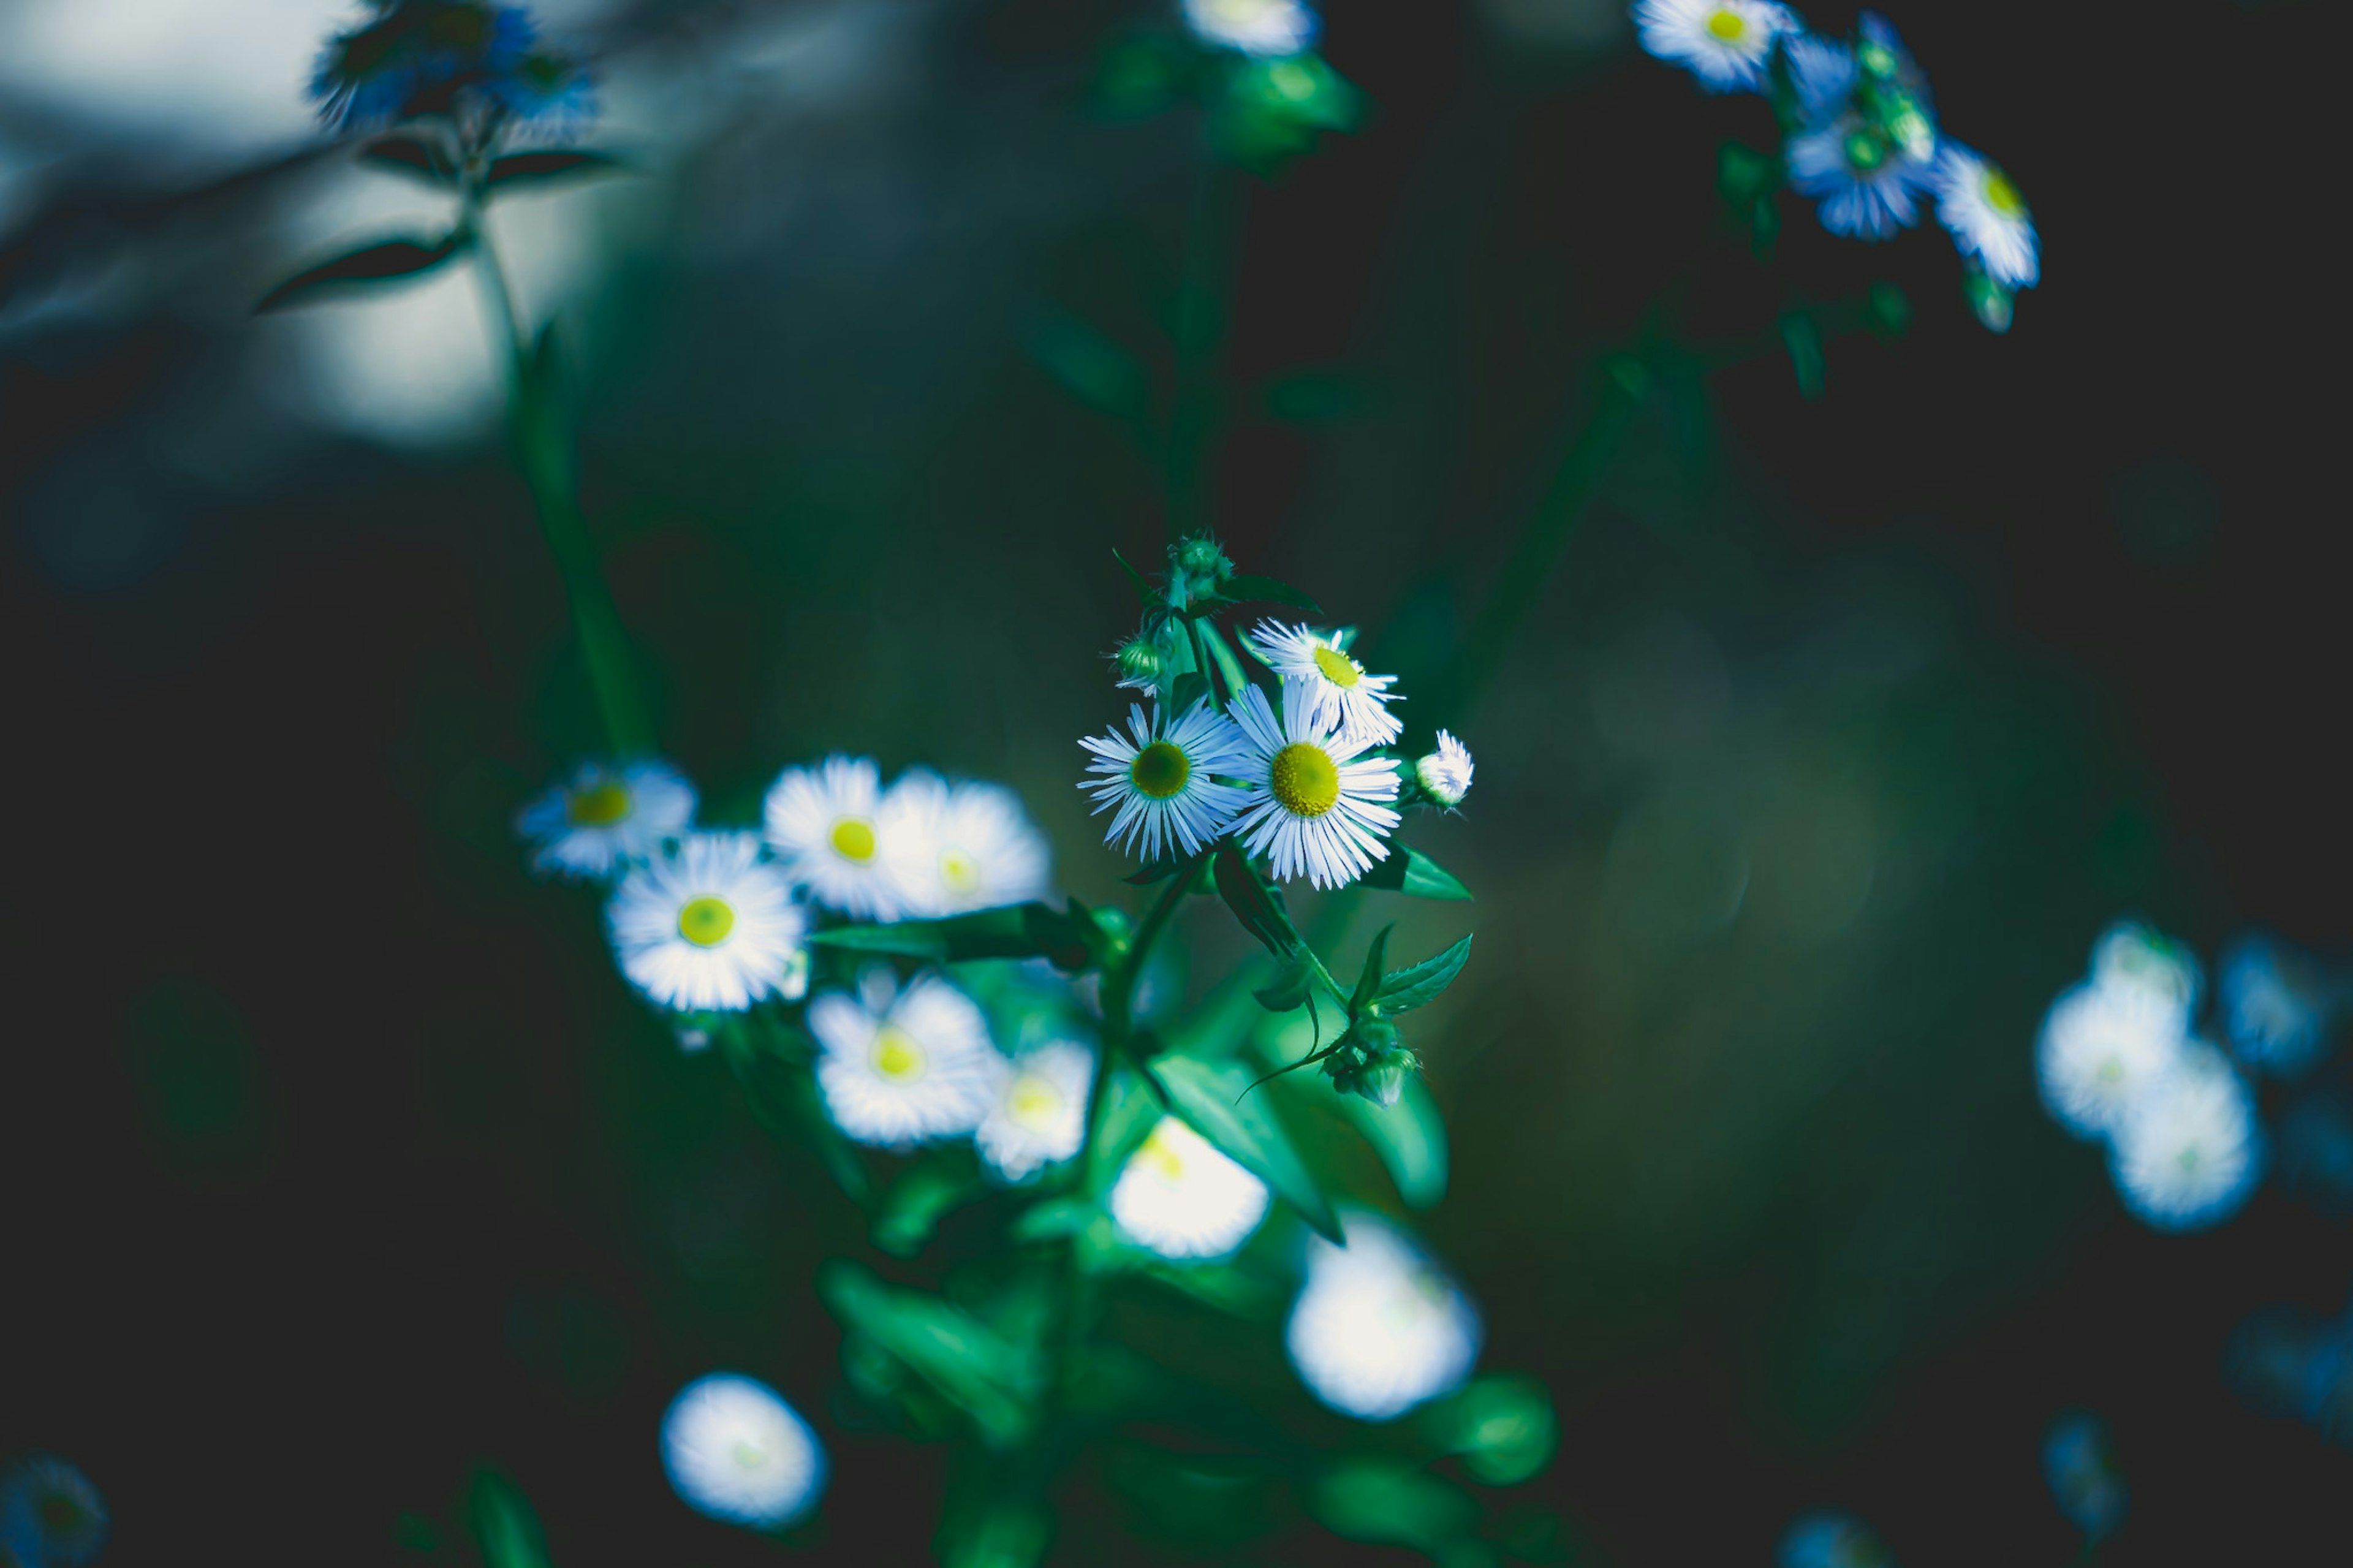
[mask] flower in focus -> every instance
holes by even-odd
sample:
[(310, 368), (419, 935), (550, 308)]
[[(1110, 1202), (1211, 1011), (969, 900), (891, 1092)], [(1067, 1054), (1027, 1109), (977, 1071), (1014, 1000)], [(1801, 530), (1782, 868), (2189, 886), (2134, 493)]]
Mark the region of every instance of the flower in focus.
[(75, 1467), (53, 1457), (37, 1456), (20, 1461), (0, 1475), (0, 1556), (27, 1568), (66, 1568), (95, 1562), (108, 1536), (109, 1520), (102, 1499), (92, 1483)]
[(2161, 998), (2147, 993), (2095, 984), (2078, 984), (2055, 1001), (2046, 1018), (2038, 1046), (2038, 1066), (2042, 1100), (2051, 1114), (2080, 1137), (2095, 1138), (2115, 1133), (2136, 1100), (2153, 1083), (2177, 1067), (2187, 1046), (2183, 1016)]
[(710, 1518), (760, 1530), (786, 1525), (806, 1513), (823, 1490), (827, 1478), (827, 1458), (811, 1427), (775, 1391), (758, 1381), (736, 1374), (713, 1373), (688, 1384), (674, 1399), (663, 1419), (661, 1435), (664, 1466), (674, 1489), (689, 1506)]
[(530, 54), (534, 31), (528, 15), (518, 7), (491, 5), (473, 0), (369, 0), (375, 14), (369, 20), (330, 39), (315, 66), (309, 91), (327, 123), (343, 129), (381, 125), (448, 106), (459, 91), (489, 85)]
[(844, 1133), (860, 1142), (895, 1148), (972, 1133), (989, 1112), (1004, 1062), (991, 1043), (980, 1008), (960, 990), (934, 974), (919, 974), (902, 991), (888, 970), (878, 965), (860, 973), (857, 998), (840, 991), (820, 994), (808, 1005), (807, 1021), (822, 1049), (816, 1072), (829, 1114)]
[(1874, 1532), (1863, 1522), (1845, 1515), (1820, 1513), (1803, 1517), (1793, 1522), (1782, 1539), (1776, 1558), (1778, 1568), (1887, 1568), (1894, 1561)]
[(1136, 1244), (1173, 1260), (1222, 1258), (1240, 1246), (1265, 1215), (1271, 1200), (1265, 1184), (1179, 1120), (1165, 1116), (1127, 1161), (1110, 1194), (1109, 1207), (1118, 1225)]
[(1088, 1047), (1069, 1041), (1049, 1041), (1016, 1056), (1002, 1077), (994, 1103), (976, 1133), (976, 1143), (984, 1161), (1001, 1179), (1019, 1183), (1044, 1167), (1073, 1157), (1084, 1141), (1087, 1105), (1096, 1062)]
[(741, 1011), (770, 994), (796, 1000), (807, 984), (806, 919), (779, 869), (762, 858), (758, 840), (748, 833), (690, 833), (660, 857), (632, 868), (614, 893), (607, 912), (611, 938), (622, 973), (654, 1002), (679, 1011)]
[(1366, 745), (1383, 745), (1395, 739), (1403, 726), (1386, 706), (1397, 698), (1388, 689), (1396, 677), (1369, 675), (1345, 649), (1341, 633), (1320, 637), (1304, 625), (1285, 626), (1271, 620), (1262, 622), (1247, 637), (1252, 651), (1287, 683), (1296, 680), (1310, 693), (1309, 723), (1334, 731), (1340, 739)]
[(1461, 1385), (1470, 1373), (1482, 1337), (1477, 1310), (1452, 1279), (1398, 1230), (1371, 1214), (1353, 1210), (1343, 1217), (1344, 1247), (1314, 1237), (1309, 1244), (1306, 1282), (1293, 1310), (1285, 1337), (1290, 1358), (1303, 1382), (1326, 1405), (1361, 1419), (1382, 1422)]
[(2094, 1543), (2111, 1536), (2121, 1522), (2127, 1500), (2124, 1482), (2115, 1465), (2104, 1424), (2091, 1415), (2078, 1414), (2061, 1418), (2052, 1426), (2044, 1440), (2042, 1457), (2045, 1479), (2063, 1514)]
[(1261, 57), (1285, 57), (1302, 53), (1314, 44), (1321, 24), (1315, 11), (1302, 0), (1184, 0), (1183, 10), (1188, 26), (1203, 43)]
[(2093, 982), (2105, 989), (2142, 995), (2173, 1011), (2186, 1031), (2203, 986), (2198, 959), (2185, 944), (2137, 921), (2123, 921), (2109, 927), (2094, 946), (2091, 972)]
[(1423, 791), (1440, 805), (1450, 809), (1459, 805), (1472, 785), (1475, 763), (1470, 752), (1459, 740), (1443, 729), (1437, 732), (1435, 751), (1417, 760), (1414, 775)]
[(2127, 1207), (2145, 1222), (2161, 1230), (2193, 1230), (2223, 1220), (2242, 1205), (2261, 1177), (2263, 1161), (2260, 1130), (2246, 1087), (2218, 1051), (2208, 1046), (2190, 1047), (2179, 1064), (2135, 1097), (2114, 1137), (2110, 1170)]
[(1050, 888), (1050, 855), (1046, 841), (1026, 816), (1018, 796), (1001, 785), (975, 782), (948, 783), (928, 771), (914, 771), (894, 784), (881, 835), (890, 869), (906, 913), (947, 914), (1025, 901), (1044, 895)]
[(1883, 240), (1917, 221), (1917, 195), (1935, 187), (1932, 169), (1898, 147), (1883, 130), (1858, 113), (1847, 112), (1828, 123), (1791, 137), (1786, 157), (1792, 188), (1816, 200), (1822, 226), (1833, 234), (1868, 240)]
[(879, 770), (871, 760), (835, 754), (813, 768), (787, 768), (770, 789), (764, 803), (764, 833), (796, 883), (807, 889), (818, 902), (857, 919), (891, 922), (910, 912), (891, 868), (919, 857), (922, 846), (898, 842), (899, 836), (923, 826), (895, 788), (886, 795), (880, 786)]
[(1656, 58), (1687, 67), (1709, 92), (1756, 91), (1760, 86), (1777, 38), (1798, 28), (1797, 17), (1785, 6), (1765, 0), (1638, 0), (1633, 12), (1642, 47)]
[(2218, 984), (2225, 1035), (2239, 1058), (2256, 1069), (2293, 1078), (2318, 1060), (2326, 1041), (2332, 1000), (2327, 979), (2306, 956), (2259, 934), (2240, 938), (2221, 956)]
[(1197, 853), (1223, 831), (1246, 795), (1241, 789), (1211, 781), (1212, 773), (1232, 774), (1245, 766), (1247, 754), (1234, 723), (1202, 700), (1171, 723), (1166, 710), (1156, 704), (1148, 722), (1142, 706), (1131, 706), (1130, 736), (1113, 727), (1103, 737), (1082, 737), (1079, 743), (1094, 756), (1079, 785), (1095, 798), (1095, 814), (1118, 807), (1104, 839), (1149, 860)]
[(585, 879), (613, 875), (626, 862), (643, 859), (658, 852), (663, 841), (687, 831), (698, 802), (694, 786), (664, 762), (640, 761), (622, 763), (584, 763), (568, 784), (557, 786), (529, 803), (516, 817), (517, 833), (535, 847), (532, 863), (535, 870)]
[(2002, 170), (1958, 143), (1946, 142), (1934, 167), (1938, 195), (1938, 215), (1963, 253), (1973, 258), (1993, 281), (2008, 290), (2032, 286), (2039, 277), (2037, 236), (2022, 196)]
[(1252, 855), (1266, 856), (1278, 880), (1306, 876), (1316, 889), (1332, 889), (1354, 880), (1388, 853), (1383, 839), (1400, 821), (1398, 812), (1378, 803), (1395, 798), (1398, 784), (1394, 768), (1385, 761), (1353, 761), (1368, 742), (1343, 740), (1309, 718), (1317, 699), (1303, 682), (1285, 680), (1280, 724), (1261, 690), (1246, 687), (1233, 709), (1249, 758), (1239, 774), (1248, 795), (1229, 829)]

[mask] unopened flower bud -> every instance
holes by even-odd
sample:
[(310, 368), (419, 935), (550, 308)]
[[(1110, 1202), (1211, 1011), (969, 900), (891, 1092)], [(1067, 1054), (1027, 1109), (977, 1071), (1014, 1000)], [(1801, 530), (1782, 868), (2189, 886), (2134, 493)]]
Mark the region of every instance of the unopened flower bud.
[(1475, 763), (1466, 747), (1448, 731), (1439, 731), (1436, 750), (1418, 760), (1414, 766), (1416, 781), (1429, 796), (1441, 806), (1451, 808), (1459, 805), (1472, 785)]
[(1194, 535), (1187, 538), (1176, 546), (1174, 552), (1175, 564), (1179, 571), (1207, 585), (1212, 586), (1230, 576), (1234, 570), (1232, 562), (1224, 554), (1213, 539), (1207, 535)]
[(1965, 294), (1976, 316), (1988, 330), (1997, 333), (2006, 332), (2011, 322), (2013, 311), (2013, 293), (1980, 270), (1972, 268), (1964, 279)]
[(1165, 659), (1159, 648), (1151, 641), (1141, 636), (1127, 640), (1117, 648), (1113, 656), (1123, 686), (1147, 688), (1156, 683), (1165, 668)]
[(1406, 1075), (1414, 1059), (1410, 1052), (1400, 1050), (1378, 1058), (1357, 1076), (1355, 1091), (1372, 1103), (1385, 1109), (1393, 1107), (1400, 1100)]

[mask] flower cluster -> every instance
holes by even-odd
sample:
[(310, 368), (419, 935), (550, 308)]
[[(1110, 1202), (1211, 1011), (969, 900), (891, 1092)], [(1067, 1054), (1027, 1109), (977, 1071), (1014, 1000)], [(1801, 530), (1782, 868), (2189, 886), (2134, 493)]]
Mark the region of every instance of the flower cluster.
[(1763, 93), (1773, 103), (1782, 133), (1780, 165), (1789, 186), (1816, 202), (1819, 220), (1832, 234), (1867, 240), (1883, 240), (1914, 225), (1931, 203), (1965, 261), (1964, 289), (1979, 319), (1994, 331), (2007, 330), (2014, 294), (2039, 279), (2039, 244), (2031, 214), (2017, 186), (1998, 165), (1942, 132), (1924, 74), (1885, 18), (1865, 11), (1852, 39), (1827, 38), (1810, 32), (1794, 11), (1771, 0), (1637, 0), (1632, 10), (1643, 47), (1653, 56), (1688, 67), (1707, 91)]
[(581, 62), (540, 42), (532, 16), (521, 7), (488, 4), (481, 0), (366, 0), (368, 16), (329, 40), (313, 71), (309, 93), (329, 125), (361, 130), (432, 116), (501, 120), (519, 124), (565, 126), (583, 121), (594, 112), (594, 83)]

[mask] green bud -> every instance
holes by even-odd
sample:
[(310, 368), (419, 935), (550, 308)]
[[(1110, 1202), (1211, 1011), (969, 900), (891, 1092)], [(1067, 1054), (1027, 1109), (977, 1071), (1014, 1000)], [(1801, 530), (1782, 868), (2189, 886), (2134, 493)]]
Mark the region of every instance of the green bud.
[(1136, 636), (1125, 641), (1115, 650), (1113, 658), (1123, 681), (1156, 682), (1164, 670), (1166, 661), (1160, 649), (1151, 640)]
[(1359, 1074), (1353, 1090), (1368, 1101), (1384, 1109), (1392, 1108), (1399, 1102), (1411, 1053), (1400, 1052), (1379, 1058)]
[(1989, 330), (1997, 333), (2006, 332), (2012, 321), (2013, 300), (2012, 293), (1980, 270), (1972, 268), (1964, 279), (1965, 296), (1980, 322)]
[(1187, 537), (1172, 550), (1173, 563), (1177, 570), (1208, 586), (1212, 586), (1233, 575), (1234, 566), (1211, 536), (1204, 534)]

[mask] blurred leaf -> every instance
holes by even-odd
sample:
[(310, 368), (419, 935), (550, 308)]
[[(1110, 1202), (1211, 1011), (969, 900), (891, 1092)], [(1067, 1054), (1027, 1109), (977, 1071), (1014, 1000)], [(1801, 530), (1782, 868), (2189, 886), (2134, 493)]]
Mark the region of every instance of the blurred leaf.
[(1385, 1015), (1394, 1015), (1427, 1005), (1443, 992), (1458, 975), (1467, 961), (1472, 938), (1467, 934), (1440, 954), (1388, 975), (1380, 985), (1375, 998)]
[(456, 173), (446, 166), (434, 148), (421, 138), (406, 133), (395, 133), (375, 139), (361, 152), (359, 162), (446, 188), (457, 185)]
[(1121, 1167), (1167, 1110), (1165, 1102), (1134, 1068), (1121, 1061), (1106, 1065), (1110, 1077), (1105, 1086), (1105, 1096), (1087, 1146), (1087, 1185), (1090, 1192), (1103, 1193), (1117, 1179)]
[(1244, 1065), (1230, 1059), (1212, 1061), (1174, 1053), (1155, 1062), (1153, 1072), (1166, 1091), (1173, 1109), (1202, 1136), (1264, 1182), (1328, 1239), (1343, 1245), (1336, 1215), (1308, 1171), (1266, 1097), (1250, 1095), (1252, 1077)]
[(1051, 1518), (1043, 1508), (1026, 1499), (989, 1498), (977, 1508), (958, 1511), (944, 1524), (936, 1545), (944, 1568), (1032, 1568), (1042, 1560), (1052, 1535)]
[(968, 1147), (943, 1148), (908, 1169), (886, 1192), (871, 1229), (876, 1247), (894, 1257), (912, 1258), (928, 1243), (942, 1216), (985, 1191), (971, 1163)]
[(1089, 407), (1140, 423), (1150, 415), (1150, 379), (1141, 362), (1120, 344), (1073, 316), (1056, 310), (1042, 310), (1033, 317), (1022, 337), (1024, 350), (1078, 401)]
[(1173, 107), (1190, 95), (1202, 54), (1180, 39), (1158, 34), (1142, 34), (1122, 40), (1106, 53), (1095, 79), (1095, 93), (1103, 110), (1113, 115), (1141, 117)]
[(941, 963), (983, 959), (1045, 957), (1068, 973), (1082, 970), (1100, 961), (1103, 932), (1073, 900), (1071, 909), (1060, 911), (1040, 902), (1002, 906), (944, 919), (839, 927), (810, 934), (811, 945), (849, 952), (892, 954)]
[(396, 1517), (393, 1530), (395, 1545), (403, 1552), (421, 1555), (438, 1555), (443, 1551), (444, 1545), (439, 1529), (428, 1519), (413, 1511), (404, 1511)]
[(493, 160), (486, 176), (486, 184), (493, 191), (518, 185), (546, 184), (565, 180), (589, 178), (627, 172), (628, 165), (611, 154), (589, 151), (569, 150), (546, 150), (508, 154)]
[(1449, 1142), (1445, 1122), (1428, 1087), (1418, 1075), (1407, 1075), (1398, 1104), (1386, 1109), (1354, 1094), (1337, 1096), (1336, 1103), (1382, 1160), (1403, 1201), (1415, 1209), (1433, 1207), (1445, 1195), (1449, 1174)]
[(1999, 334), (2008, 331), (2013, 318), (2014, 295), (1979, 269), (1972, 266), (1964, 275), (1964, 294), (1973, 311), (1986, 329)]
[(1873, 282), (1866, 292), (1866, 317), (1873, 331), (1885, 338), (1900, 337), (1907, 331), (1912, 319), (1912, 310), (1908, 299), (1900, 287), (1884, 279)]
[(1719, 148), (1717, 190), (1733, 222), (1747, 232), (1752, 251), (1760, 258), (1769, 256), (1778, 233), (1778, 213), (1775, 201), (1783, 178), (1778, 156), (1729, 141)]
[(486, 1568), (547, 1568), (548, 1561), (544, 1540), (537, 1517), (520, 1489), (495, 1470), (484, 1469), (477, 1472), (470, 1489), (470, 1512), (472, 1529)]
[(1279, 1013), (1290, 1012), (1306, 1005), (1312, 993), (1314, 970), (1302, 961), (1285, 963), (1276, 981), (1252, 994), (1261, 1005), (1270, 1011)]
[(1214, 877), (1218, 891), (1245, 930), (1282, 960), (1289, 961), (1303, 952), (1304, 944), (1279, 901), (1280, 895), (1260, 879), (1240, 849), (1229, 841), (1219, 847), (1214, 859)]
[(1362, 878), (1363, 885), (1434, 900), (1469, 900), (1473, 896), (1462, 883), (1417, 849), (1392, 846), (1392, 852)]
[(323, 291), (412, 277), (439, 267), (461, 248), (460, 235), (454, 233), (430, 244), (409, 240), (385, 241), (356, 250), (299, 273), (270, 290), (255, 307), (257, 314), (304, 302)]
[(1459, 1456), (1472, 1478), (1490, 1486), (1511, 1486), (1530, 1479), (1550, 1461), (1557, 1442), (1557, 1424), (1548, 1391), (1533, 1380), (1507, 1375), (1487, 1375), (1419, 1411), (1416, 1419), (1441, 1448)]
[(807, 1052), (778, 1049), (774, 1036), (784, 1031), (750, 1025), (733, 1026), (732, 1022), (716, 1031), (722, 1055), (744, 1088), (754, 1114), (784, 1144), (814, 1152), (836, 1184), (854, 1202), (864, 1206), (871, 1194), (865, 1165), (826, 1112), (815, 1079), (806, 1062)]
[(1027, 1243), (1055, 1240), (1078, 1234), (1104, 1217), (1098, 1205), (1081, 1199), (1062, 1197), (1041, 1200), (1024, 1210), (1010, 1225), (1008, 1234), (1016, 1241)]
[(1826, 365), (1820, 331), (1809, 311), (1792, 310), (1780, 318), (1779, 330), (1802, 398), (1816, 401), (1824, 395)]
[(1367, 1458), (1342, 1461), (1328, 1470), (1308, 1489), (1308, 1507), (1320, 1522), (1338, 1536), (1368, 1543), (1403, 1545), (1437, 1556), (1474, 1537), (1482, 1513), (1477, 1504), (1459, 1489), (1426, 1472), (1394, 1460)]
[(1300, 609), (1311, 615), (1320, 616), (1323, 612), (1319, 604), (1305, 592), (1272, 577), (1250, 574), (1236, 574), (1221, 584), (1219, 591), (1222, 597), (1231, 604), (1278, 603)]
[[(1263, 405), (1269, 417), (1290, 424), (1320, 425), (1379, 416), (1391, 409), (1392, 396), (1388, 388), (1360, 375), (1329, 373), (1305, 372), (1273, 380), (1263, 388)], [(1298, 606), (1318, 614), (1313, 603)], [(1240, 597), (1229, 585), (1229, 596)]]
[(985, 1443), (995, 1448), (1024, 1441), (1035, 1425), (1041, 1376), (1032, 1358), (944, 1299), (887, 1284), (859, 1265), (836, 1260), (819, 1270), (818, 1292), (839, 1319), (873, 1342), (968, 1416)]
[(1361, 1015), (1382, 991), (1383, 971), (1387, 942), (1394, 928), (1393, 924), (1382, 927), (1369, 943), (1360, 975), (1349, 1001), (1349, 1010), (1352, 1017)]

